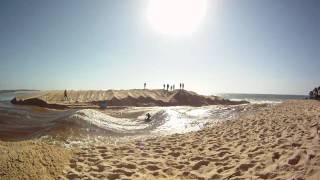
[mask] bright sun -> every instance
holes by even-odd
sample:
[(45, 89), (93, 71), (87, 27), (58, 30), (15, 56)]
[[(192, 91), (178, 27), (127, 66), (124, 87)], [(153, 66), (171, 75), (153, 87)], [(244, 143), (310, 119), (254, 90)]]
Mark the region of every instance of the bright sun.
[(149, 3), (147, 11), (147, 17), (150, 23), (155, 30), (160, 33), (171, 35), (177, 35), (177, 36), (190, 34), (195, 31), (205, 17), (207, 8), (207, 0), (149, 0)]

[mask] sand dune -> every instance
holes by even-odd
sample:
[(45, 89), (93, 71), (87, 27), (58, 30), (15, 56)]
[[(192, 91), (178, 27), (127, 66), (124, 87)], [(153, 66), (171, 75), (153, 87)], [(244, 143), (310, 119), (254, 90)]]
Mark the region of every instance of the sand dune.
[(123, 145), (94, 146), (78, 150), (71, 160), (68, 168), (64, 170), (64, 175), (60, 176), (61, 179), (72, 179), (76, 178), (91, 179), (107, 178), (112, 179), (306, 179), (312, 179), (319, 180), (320, 174), (320, 137), (313, 125), (320, 122), (320, 103), (315, 101), (291, 101), (251, 114), (244, 115), (237, 120), (225, 122), (215, 127), (188, 134), (176, 135), (142, 141), (134, 141)]
[(96, 91), (68, 91), (68, 100), (64, 100), (64, 91), (50, 91), (40, 92), (30, 95), (15, 97), (12, 101), (12, 103), (16, 104), (35, 105), (45, 107), (59, 108), (89, 106), (97, 106), (101, 101), (106, 101), (109, 106), (177, 106), (181, 105), (198, 106), (220, 104), (228, 104), (226, 105), (249, 103), (245, 101), (232, 101), (228, 100), (215, 96), (205, 96), (197, 94), (194, 92), (182, 90), (169, 91), (161, 90), (149, 90), (133, 89), (131, 90), (118, 90)]

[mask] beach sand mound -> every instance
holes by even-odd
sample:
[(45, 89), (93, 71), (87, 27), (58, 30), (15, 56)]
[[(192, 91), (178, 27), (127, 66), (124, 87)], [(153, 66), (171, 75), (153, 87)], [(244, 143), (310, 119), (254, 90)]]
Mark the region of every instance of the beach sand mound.
[(133, 89), (131, 90), (118, 90), (96, 91), (67, 91), (68, 97), (66, 100), (64, 97), (64, 91), (48, 91), (38, 92), (34, 94), (30, 95), (15, 97), (11, 102), (14, 104), (35, 105), (38, 106), (52, 108), (58, 108), (98, 106), (101, 102), (105, 101), (108, 106), (177, 106), (182, 105), (195, 106), (214, 105), (219, 104), (232, 105), (249, 103), (245, 101), (232, 101), (228, 100), (215, 96), (205, 96), (197, 94), (195, 92), (183, 90), (168, 91), (162, 90), (149, 90)]
[(65, 166), (71, 157), (71, 153), (69, 151), (53, 146), (48, 145), (46, 144), (33, 142), (29, 141), (25, 142), (4, 142), (0, 141), (0, 179), (54, 179), (60, 174), (61, 174)]
[(320, 134), (317, 134), (315, 126), (320, 120), (320, 102), (314, 101), (290, 101), (272, 107), (268, 107), (258, 112), (241, 115), (239, 119), (223, 122), (214, 127), (187, 134), (179, 134), (140, 141), (135, 141), (118, 145), (107, 145), (93, 146), (76, 151), (64, 173), (60, 178), (72, 179), (76, 178), (85, 179), (310, 179), (319, 180), (320, 174)]

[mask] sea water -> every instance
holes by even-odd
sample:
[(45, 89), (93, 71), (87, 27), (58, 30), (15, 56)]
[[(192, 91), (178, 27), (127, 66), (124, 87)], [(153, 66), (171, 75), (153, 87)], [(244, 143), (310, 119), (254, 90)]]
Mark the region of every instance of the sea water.
[(244, 94), (228, 93), (230, 94), (224, 93), (220, 93), (222, 94), (215, 94), (224, 98), (237, 101), (238, 100), (243, 100), (247, 101), (251, 103), (261, 104), (266, 103), (280, 103), (287, 100), (300, 99), (305, 99), (309, 97), (305, 95), (291, 95), (273, 94)]
[[(131, 139), (139, 137), (162, 136), (177, 133), (184, 133), (201, 130), (206, 127), (213, 126), (219, 122), (234, 119), (242, 113), (250, 112), (290, 99), (304, 99), (304, 96), (281, 95), (225, 94), (222, 97), (239, 100), (246, 100), (251, 102), (251, 104), (237, 105), (217, 105), (198, 107), (183, 106), (161, 107), (129, 107), (121, 110), (79, 109), (57, 110), (31, 106), (13, 105), (9, 101), (17, 95), (33, 92), (18, 91), (20, 92), (10, 92), (0, 93), (0, 140), (13, 140), (40, 139), (49, 140), (53, 142), (62, 142), (66, 144), (82, 144), (92, 142), (111, 140), (116, 141), (120, 139)], [(145, 114), (149, 112), (152, 116), (151, 121), (145, 121)]]

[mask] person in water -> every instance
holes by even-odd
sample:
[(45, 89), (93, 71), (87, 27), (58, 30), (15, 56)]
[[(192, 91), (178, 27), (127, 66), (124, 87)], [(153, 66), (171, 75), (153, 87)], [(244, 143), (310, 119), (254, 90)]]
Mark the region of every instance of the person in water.
[(146, 119), (144, 120), (149, 121), (151, 120), (151, 116), (150, 113), (147, 113), (146, 115)]

